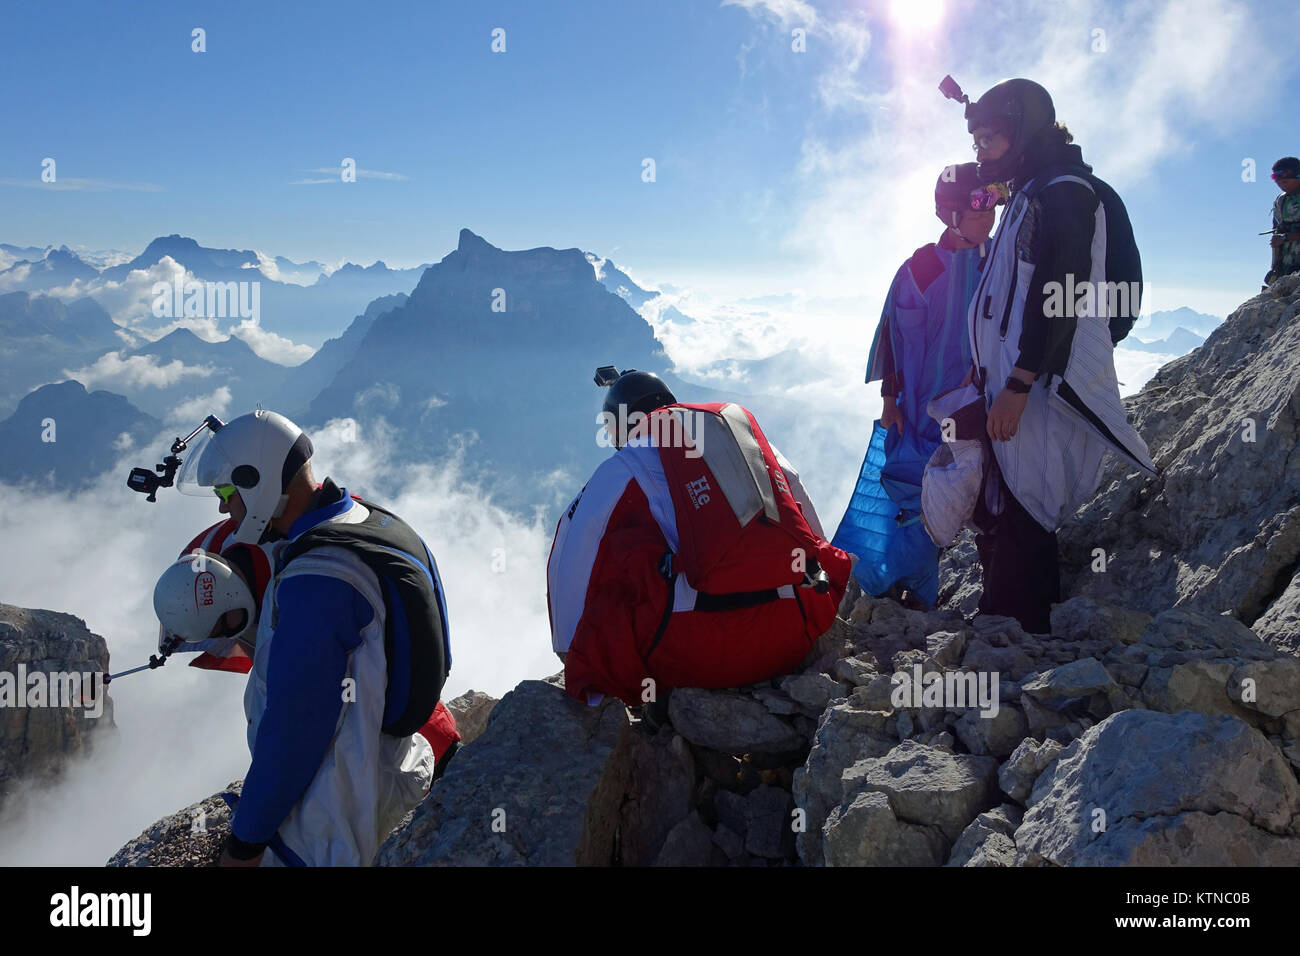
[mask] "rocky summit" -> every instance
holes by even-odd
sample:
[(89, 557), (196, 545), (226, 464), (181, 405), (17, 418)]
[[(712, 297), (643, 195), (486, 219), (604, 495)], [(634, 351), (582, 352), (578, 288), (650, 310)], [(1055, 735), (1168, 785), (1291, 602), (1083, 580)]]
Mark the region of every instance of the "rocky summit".
[(1296, 452), (1300, 394), (1300, 276), (1282, 280), (1241, 307), (1192, 354), (1167, 365), (1128, 406), (1161, 471), (1147, 479), (1111, 462), (1096, 496), (1061, 534), (1065, 600), (1052, 609), (1050, 634), (1027, 634), (1013, 618), (970, 616), (979, 585), (970, 538), (945, 554), (941, 609), (918, 612), (849, 588), (834, 626), (815, 643), (799, 671), (754, 686), (727, 690), (676, 689), (651, 720), (613, 700), (587, 707), (565, 694), (561, 678), (523, 682), (499, 701), (420, 806), (394, 830), (377, 854), (380, 865), (943, 866), (1300, 865), (1300, 460)]
[(113, 726), (111, 698), (98, 678), (108, 671), (109, 657), (105, 639), (89, 631), (83, 621), (69, 614), (0, 604), (0, 805), (19, 782), (55, 779), (68, 760), (86, 752), (92, 745), (94, 734)]

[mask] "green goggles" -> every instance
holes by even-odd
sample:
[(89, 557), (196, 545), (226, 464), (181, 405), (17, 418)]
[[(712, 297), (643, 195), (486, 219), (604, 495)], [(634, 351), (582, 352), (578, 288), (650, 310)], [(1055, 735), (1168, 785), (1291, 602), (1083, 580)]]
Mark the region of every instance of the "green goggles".
[(214, 492), (225, 504), (229, 504), (234, 496), (238, 494), (238, 488), (233, 484), (224, 484), (213, 487)]

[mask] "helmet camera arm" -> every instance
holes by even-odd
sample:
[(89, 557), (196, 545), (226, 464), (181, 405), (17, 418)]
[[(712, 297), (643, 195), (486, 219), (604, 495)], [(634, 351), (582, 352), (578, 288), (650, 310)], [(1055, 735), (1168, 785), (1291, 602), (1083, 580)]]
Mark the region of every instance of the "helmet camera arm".
[(135, 491), (147, 494), (147, 501), (156, 503), (156, 492), (159, 488), (173, 486), (176, 473), (182, 463), (178, 455), (187, 449), (189, 443), (207, 427), (214, 433), (224, 427), (224, 423), (214, 415), (209, 415), (184, 438), (176, 438), (171, 445), (170, 454), (152, 469), (142, 467), (132, 468), (127, 480), (127, 486)]

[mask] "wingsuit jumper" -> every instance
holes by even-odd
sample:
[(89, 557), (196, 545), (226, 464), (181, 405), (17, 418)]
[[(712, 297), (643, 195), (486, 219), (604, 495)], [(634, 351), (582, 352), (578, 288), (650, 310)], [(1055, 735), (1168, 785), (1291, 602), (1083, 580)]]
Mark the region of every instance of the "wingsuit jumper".
[(262, 596), (244, 705), (252, 760), (231, 822), (232, 834), (222, 859), (223, 865), (371, 865), (381, 840), (426, 793), (435, 771), (435, 751), (419, 731), (432, 717), (450, 664), (444, 596), (432, 556), (418, 535), (395, 514), (349, 494), (328, 478), (318, 485), (311, 474), (311, 439), (287, 418), (262, 409), (221, 426), (194, 445), (177, 478), (179, 489), (194, 494), (217, 494), (238, 525), (228, 544), (267, 546), (273, 573)]
[(1157, 474), (1145, 443), (1129, 423), (1121, 401), (1112, 347), (1127, 334), (1140, 310), (1141, 265), (1125, 208), (1113, 189), (1093, 175), (1067, 130), (1056, 123), (1052, 99), (1044, 87), (1023, 78), (997, 84), (966, 109), (968, 129), (975, 141), (981, 183), (1007, 182), (1012, 196), (968, 313), (974, 384), (982, 394), (993, 460), (974, 514), (984, 587), (979, 612), (1014, 616), (1033, 634), (1050, 631), (1050, 606), (1061, 598), (1055, 533), (1097, 489), (1106, 452), (1118, 454), (1147, 475)]
[[(252, 668), (260, 608), (273, 573), (274, 543), (252, 545), (237, 542), (232, 538), (240, 522), (229, 517), (195, 535), (159, 579), (154, 590), (154, 608), (160, 622), (159, 650), (168, 654), (198, 652), (189, 665), (201, 669), (247, 674)], [(435, 778), (441, 775), (460, 744), (461, 737), (452, 714), (440, 700), (428, 722), (418, 732), (430, 743), (436, 758)]]
[(797, 473), (772, 447), (750, 412), (735, 403), (679, 404), (661, 379), (647, 372), (627, 370), (609, 387), (602, 414), (619, 450), (600, 466), (558, 521), (547, 570), (553, 649), (564, 658), (566, 692), (591, 704), (610, 694), (635, 707), (655, 702), (676, 687), (720, 688), (748, 685), (795, 669), (834, 620), (851, 571), (851, 557), (828, 543)]
[(972, 364), (965, 315), (987, 255), (987, 241), (994, 222), (995, 208), (973, 209), (971, 195), (980, 188), (975, 162), (946, 167), (935, 185), (935, 213), (947, 227), (938, 242), (919, 247), (901, 266), (892, 281), (868, 360), (866, 382), (880, 381), (884, 410), (879, 425), (887, 430), (883, 440), (884, 461), (877, 477), (870, 464), (864, 465), (864, 480), (878, 481), (897, 509), (892, 522), (880, 523), (885, 534), (873, 537), (856, 523), (857, 494), (833, 543), (860, 556), (854, 572), (865, 591), (879, 597), (894, 587), (906, 589), (908, 602), (929, 609), (938, 601), (938, 550), (921, 523), (922, 476), (926, 463), (942, 442), (941, 424), (926, 412), (931, 399), (960, 385)]

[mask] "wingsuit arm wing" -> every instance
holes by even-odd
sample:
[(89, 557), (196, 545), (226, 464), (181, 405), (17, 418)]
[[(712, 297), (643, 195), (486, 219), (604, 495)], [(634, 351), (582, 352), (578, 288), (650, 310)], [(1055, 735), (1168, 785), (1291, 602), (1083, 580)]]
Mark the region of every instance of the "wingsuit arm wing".
[(881, 396), (896, 398), (902, 391), (897, 376), (896, 358), (894, 354), (892, 331), (892, 316), (894, 312), (900, 284), (904, 277), (905, 265), (895, 276), (886, 299), (873, 341), (868, 361), (866, 382), (882, 381)]

